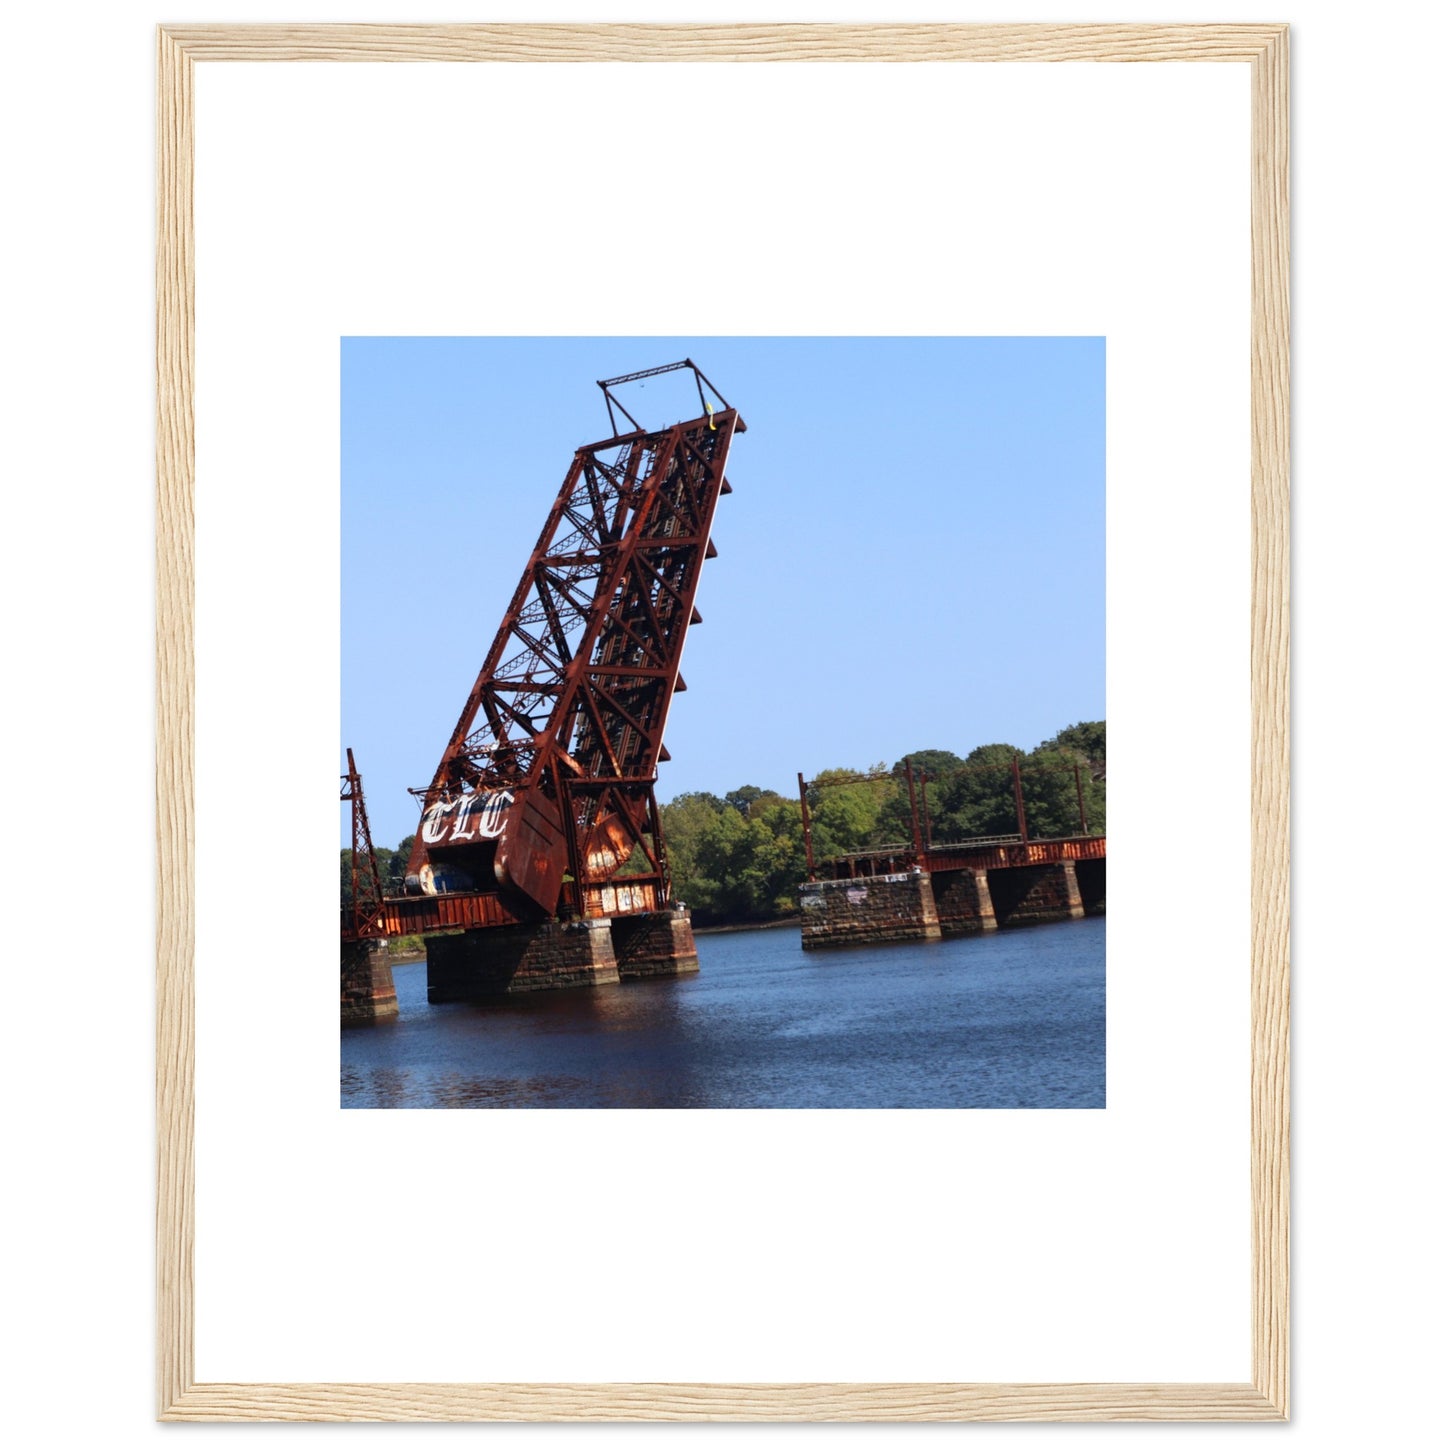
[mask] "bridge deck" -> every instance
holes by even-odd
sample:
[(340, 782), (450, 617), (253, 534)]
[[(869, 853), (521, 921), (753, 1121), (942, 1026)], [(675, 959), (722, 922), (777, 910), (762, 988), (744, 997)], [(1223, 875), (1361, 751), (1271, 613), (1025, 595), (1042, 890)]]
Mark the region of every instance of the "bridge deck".
[[(524, 903), (514, 910), (500, 893), (460, 892), (387, 897), (383, 902), (384, 931), (391, 936), (496, 927), (539, 921), (535, 910), (527, 911)], [(666, 905), (660, 886), (651, 880), (636, 881), (625, 878), (603, 884), (588, 883), (583, 890), (583, 917), (607, 918), (661, 911)]]
[(906, 847), (846, 855), (826, 861), (824, 866), (835, 878), (889, 874), (917, 866), (930, 873), (966, 869), (999, 869), (1106, 858), (1106, 837), (1102, 835), (1076, 835), (1071, 837), (1023, 841), (1017, 837), (977, 839), (956, 844), (938, 845), (918, 853)]

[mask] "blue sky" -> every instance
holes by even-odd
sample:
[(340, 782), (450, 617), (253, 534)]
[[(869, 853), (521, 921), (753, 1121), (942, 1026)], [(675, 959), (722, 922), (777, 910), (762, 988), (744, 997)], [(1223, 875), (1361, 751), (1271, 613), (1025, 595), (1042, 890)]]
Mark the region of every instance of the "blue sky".
[[(355, 748), (376, 843), (390, 847), (414, 829), (418, 809), (405, 789), (428, 783), (577, 446), (611, 434), (597, 380), (691, 356), (749, 426), (735, 441), (713, 534), (720, 555), (705, 566), (697, 601), (706, 622), (689, 630), (682, 668), (689, 690), (673, 698), (657, 795), (754, 785), (792, 792), (798, 772), (894, 761), (909, 751), (1006, 741), (1030, 748), (1069, 723), (1104, 717), (1104, 338), (364, 338), (342, 339), (342, 746)], [(699, 412), (687, 372), (620, 389), (619, 396), (644, 426), (664, 425)]]

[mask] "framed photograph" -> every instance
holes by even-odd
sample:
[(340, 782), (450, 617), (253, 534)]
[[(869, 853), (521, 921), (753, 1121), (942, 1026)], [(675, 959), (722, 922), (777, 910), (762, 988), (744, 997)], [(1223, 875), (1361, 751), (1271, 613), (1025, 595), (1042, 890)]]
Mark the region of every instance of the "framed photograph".
[[(158, 34), (158, 1413), (165, 1420), (1282, 1420), (1288, 1418), (1288, 41), (1285, 26), (166, 26)], [(333, 818), (341, 772), (340, 1031)]]

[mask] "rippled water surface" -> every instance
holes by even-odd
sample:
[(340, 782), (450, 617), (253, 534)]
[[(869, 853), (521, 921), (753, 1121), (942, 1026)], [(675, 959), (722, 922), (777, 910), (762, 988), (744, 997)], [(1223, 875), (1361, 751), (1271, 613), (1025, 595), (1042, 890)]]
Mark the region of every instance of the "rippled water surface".
[(427, 1005), (424, 962), (394, 965), (400, 1018), (341, 1032), (341, 1100), (343, 1107), (776, 1108), (1103, 1108), (1105, 1101), (1105, 919), (1091, 918), (971, 938), (804, 953), (795, 928), (699, 935), (700, 975), (460, 1004)]

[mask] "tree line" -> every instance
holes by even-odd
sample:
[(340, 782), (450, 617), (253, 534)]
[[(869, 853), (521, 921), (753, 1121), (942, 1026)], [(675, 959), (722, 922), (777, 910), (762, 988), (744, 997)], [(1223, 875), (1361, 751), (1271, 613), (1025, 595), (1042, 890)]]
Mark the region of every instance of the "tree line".
[[(1043, 838), (1105, 831), (1105, 722), (1076, 722), (1028, 751), (1007, 743), (986, 744), (961, 757), (947, 749), (927, 749), (863, 770), (831, 767), (810, 782), (807, 794), (815, 862), (840, 854), (890, 848), (911, 849), (913, 823), (905, 763), (911, 764), (920, 827), (936, 845), (1018, 833), (1012, 766), (1016, 759), (1029, 836)], [(660, 808), (674, 897), (687, 903), (701, 926), (771, 922), (797, 912), (797, 889), (807, 872), (800, 798), (749, 784), (721, 796), (708, 792), (682, 793)], [(385, 893), (401, 892), (412, 839), (408, 836), (394, 850), (375, 848)], [(342, 907), (350, 904), (350, 849), (341, 852)]]

